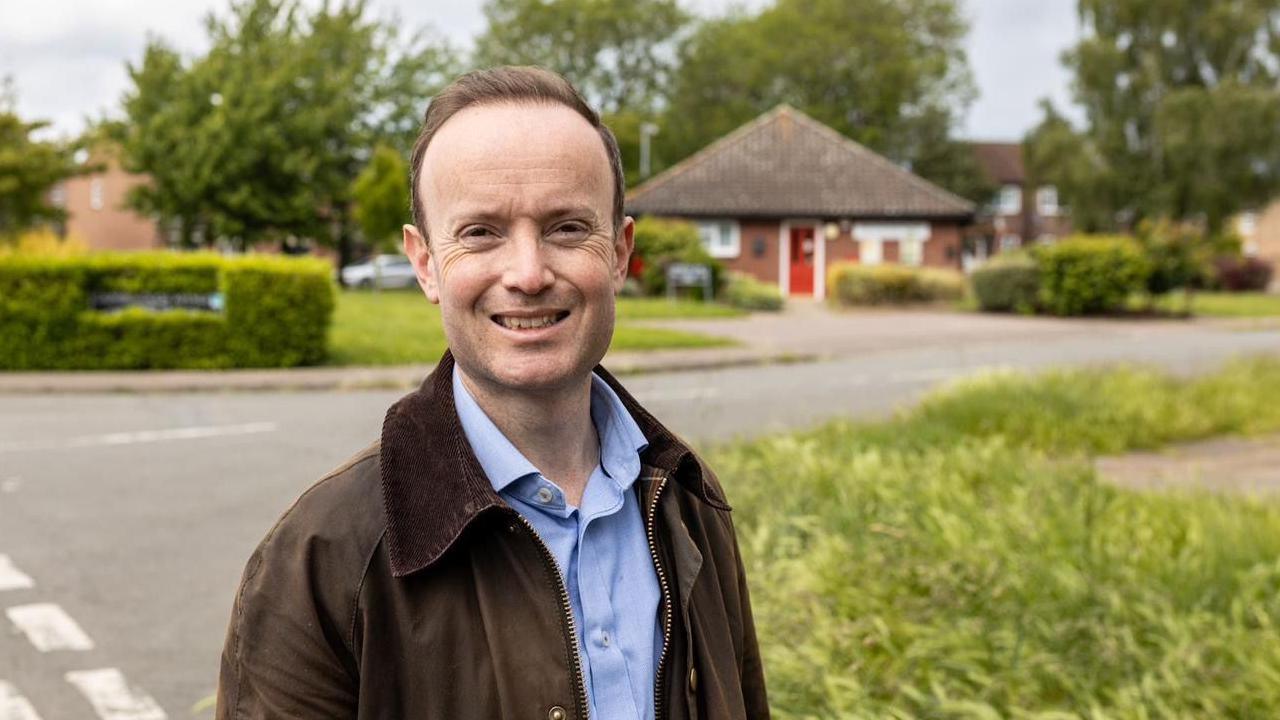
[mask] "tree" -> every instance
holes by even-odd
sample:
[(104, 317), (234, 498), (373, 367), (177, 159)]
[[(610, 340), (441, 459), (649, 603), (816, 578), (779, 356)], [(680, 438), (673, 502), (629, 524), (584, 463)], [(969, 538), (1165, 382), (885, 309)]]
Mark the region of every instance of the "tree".
[(680, 48), (680, 62), (659, 142), (665, 161), (678, 160), (783, 101), (793, 105), (844, 134), (948, 186), (957, 186), (953, 173), (977, 175), (977, 165), (960, 158), (964, 150), (951, 145), (952, 127), (975, 92), (962, 45), (967, 27), (955, 0), (779, 0), (757, 14), (736, 13), (704, 23)]
[(379, 145), (375, 150), (368, 164), (355, 180), (351, 194), (355, 201), (354, 214), (366, 240), (372, 244), (383, 247), (394, 246), (401, 234), (401, 227), (410, 217), (409, 204), (410, 200), (407, 165), (401, 153), (386, 145)]
[(690, 19), (675, 0), (488, 0), (483, 9), (489, 26), (477, 40), (474, 58), (475, 65), (539, 65), (563, 74), (603, 113), (652, 111), (663, 94), (674, 62), (672, 43)]
[(245, 0), (234, 3), (226, 17), (210, 16), (205, 23), (212, 45), (207, 55), (185, 62), (156, 39), (150, 43), (140, 66), (129, 68), (134, 85), (125, 99), (126, 120), (117, 127), (130, 170), (149, 174), (153, 182), (133, 195), (134, 206), (159, 218), (179, 221), (188, 239), (200, 228), (206, 237), (233, 238), (243, 247), (259, 242), (308, 237), (338, 249), (340, 264), (350, 260), (352, 249), (352, 183), (369, 158), (370, 148), (382, 140), (401, 148), (409, 126), (416, 127), (419, 109), (452, 63), (449, 47), (402, 44), (394, 27), (368, 19), (364, 0), (347, 0), (308, 12), (298, 0)]
[[(1074, 168), (1045, 169), (1074, 210), (1105, 226), (1132, 226), (1143, 218), (1166, 217), (1203, 222), (1212, 232), (1238, 209), (1267, 202), (1280, 184), (1280, 113), (1280, 0), (1237, 0), (1207, 4), (1199, 0), (1160, 0), (1158, 9), (1148, 0), (1079, 0), (1084, 39), (1063, 57), (1074, 76), (1074, 98), (1084, 111), (1086, 123), (1077, 142), (1085, 155), (1098, 160), (1087, 189)], [(1040, 135), (1061, 141), (1061, 127)], [(1041, 125), (1059, 123), (1056, 111)]]
[(0, 95), (0, 241), (12, 239), (25, 230), (41, 223), (60, 221), (65, 217), (65, 210), (50, 203), (49, 193), (56, 184), (81, 171), (74, 160), (74, 145), (33, 139), (33, 134), (46, 127), (48, 123), (23, 121), (14, 110), (8, 82)]

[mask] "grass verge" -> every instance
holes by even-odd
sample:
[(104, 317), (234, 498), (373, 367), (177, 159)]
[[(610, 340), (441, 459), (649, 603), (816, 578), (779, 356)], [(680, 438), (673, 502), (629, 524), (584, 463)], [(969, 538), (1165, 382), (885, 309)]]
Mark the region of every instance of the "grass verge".
[[(350, 291), (339, 294), (330, 334), (328, 365), (392, 365), (436, 362), (447, 346), (438, 309), (417, 292), (369, 292)], [(670, 303), (664, 300), (619, 299), (618, 321), (611, 350), (640, 350), (711, 347), (730, 345), (730, 340), (695, 333), (630, 325), (628, 320), (686, 317), (722, 317), (742, 314), (731, 308), (687, 302)]]
[[(1264, 317), (1280, 316), (1280, 294), (1271, 294), (1255, 292), (1243, 293), (1198, 292), (1193, 295), (1191, 309), (1194, 316), (1237, 318)], [(1183, 312), (1186, 308), (1185, 298), (1179, 293), (1172, 293), (1159, 299), (1157, 303), (1157, 309), (1169, 313)]]
[(1126, 492), (1098, 481), (1089, 456), (1226, 433), (1263, 433), (1280, 427), (1280, 360), (1243, 360), (1193, 382), (1141, 370), (1063, 372), (1036, 378), (995, 375), (954, 386), (893, 421), (873, 424), (837, 422), (812, 431), (717, 449), (711, 460), (729, 487), (751, 585), (775, 718), (1105, 718), (1280, 717), (1280, 504), (1202, 494), (1149, 495)]

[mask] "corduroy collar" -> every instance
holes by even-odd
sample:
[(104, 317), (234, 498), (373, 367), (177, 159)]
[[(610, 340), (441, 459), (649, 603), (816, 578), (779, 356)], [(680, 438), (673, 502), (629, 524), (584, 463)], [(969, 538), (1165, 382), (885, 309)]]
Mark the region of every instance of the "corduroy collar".
[[(464, 434), (454, 404), (452, 378), (454, 359), (447, 350), (438, 365), (417, 390), (390, 407), (383, 424), (380, 461), (382, 494), (388, 524), (387, 541), (392, 573), (399, 578), (435, 563), (477, 517), (492, 510), (510, 508), (493, 489)], [(635, 401), (610, 373), (597, 365), (595, 372), (615, 391), (650, 443), (642, 455), (642, 462), (660, 473), (674, 478), (698, 498), (712, 506), (728, 511), (728, 506), (703, 476), (702, 467), (690, 449)]]

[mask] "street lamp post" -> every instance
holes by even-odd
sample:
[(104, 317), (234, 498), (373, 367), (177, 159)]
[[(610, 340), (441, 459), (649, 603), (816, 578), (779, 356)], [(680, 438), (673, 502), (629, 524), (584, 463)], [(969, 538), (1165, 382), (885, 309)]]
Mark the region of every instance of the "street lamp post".
[(640, 174), (641, 178), (646, 178), (650, 175), (651, 169), (650, 138), (659, 132), (659, 127), (653, 123), (646, 122), (641, 124), (640, 129)]

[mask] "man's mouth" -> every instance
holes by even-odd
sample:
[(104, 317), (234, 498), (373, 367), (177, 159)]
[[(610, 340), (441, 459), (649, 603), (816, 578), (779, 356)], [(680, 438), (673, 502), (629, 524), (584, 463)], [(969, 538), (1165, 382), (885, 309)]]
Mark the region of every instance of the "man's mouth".
[(496, 314), (491, 317), (494, 322), (506, 328), (514, 330), (529, 330), (545, 328), (556, 324), (568, 317), (569, 311), (557, 311), (541, 315), (523, 315), (519, 316)]

